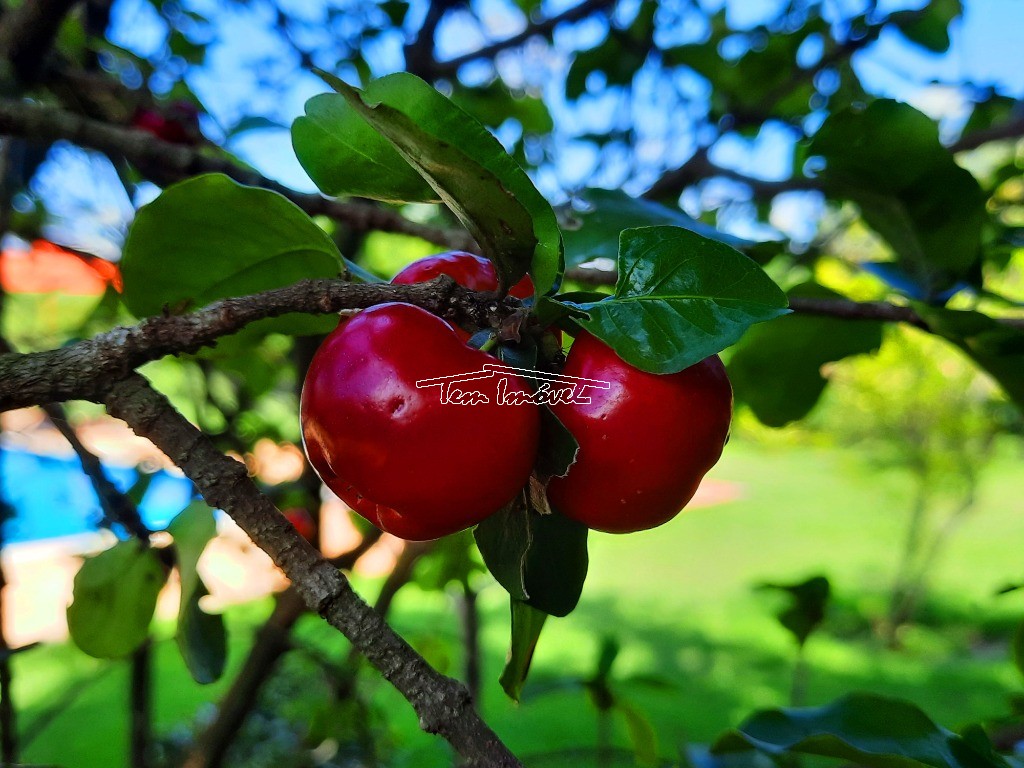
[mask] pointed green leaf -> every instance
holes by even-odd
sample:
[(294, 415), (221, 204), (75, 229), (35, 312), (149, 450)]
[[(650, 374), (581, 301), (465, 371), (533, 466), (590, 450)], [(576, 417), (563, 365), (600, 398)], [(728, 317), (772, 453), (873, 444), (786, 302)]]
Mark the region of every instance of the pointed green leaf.
[(174, 539), (181, 584), (181, 593), (176, 640), (183, 659), (196, 682), (203, 684), (214, 682), (222, 674), (226, 659), (226, 635), (222, 616), (204, 613), (199, 605), (200, 599), (209, 594), (197, 571), (198, 562), (207, 544), (216, 534), (216, 523), (212, 509), (204, 501), (195, 501), (188, 505), (170, 524), (167, 529)]
[[(166, 308), (173, 312), (195, 309), (216, 300), (286, 286), (305, 278), (336, 277), (345, 272), (335, 243), (303, 211), (278, 193), (240, 185), (222, 174), (209, 174), (188, 179), (165, 189), (154, 201), (140, 209), (130, 229), (123, 256), (124, 301), (136, 316), (158, 315)], [(319, 326), (326, 320), (315, 318)]]
[(721, 232), (709, 225), (692, 218), (683, 212), (643, 198), (635, 198), (622, 191), (593, 188), (585, 190), (577, 196), (587, 208), (580, 210), (560, 211), (565, 251), (566, 269), (571, 269), (593, 259), (604, 258), (614, 262), (618, 254), (619, 235), (623, 230), (645, 226), (668, 225), (682, 227), (714, 240), (719, 240), (740, 250), (753, 245), (752, 242)]
[(864, 109), (849, 108), (830, 115), (813, 139), (809, 151), (826, 159), (827, 166), (821, 177), (830, 193), (856, 202), (867, 224), (889, 242), (904, 270), (912, 276), (926, 294), (935, 295), (960, 280), (974, 278), (979, 261), (982, 227), (986, 219), (984, 194), (975, 178), (957, 163), (939, 141), (938, 128), (929, 117), (906, 104), (888, 100), (876, 100)]
[(109, 549), (84, 561), (74, 580), (73, 591), (74, 600), (67, 610), (68, 627), (72, 639), (83, 652), (98, 658), (121, 658), (135, 651), (147, 638), (158, 595), (166, 579), (166, 571), (154, 551), (135, 540), (120, 541)]
[(818, 755), (836, 758), (870, 768), (914, 768), (924, 765), (934, 768), (1007, 768), (1007, 763), (974, 733), (969, 740), (937, 725), (921, 710), (909, 702), (870, 694), (854, 693), (824, 707), (800, 709), (773, 709), (756, 713), (735, 730), (721, 736), (712, 748), (715, 753), (738, 752), (753, 749), (775, 756), (791, 753)]
[[(728, 369), (736, 400), (747, 403), (761, 422), (776, 428), (803, 418), (814, 408), (827, 384), (827, 380), (821, 373), (824, 364), (854, 355), (877, 351), (882, 341), (882, 322), (852, 322), (841, 319), (793, 314), (750, 329), (736, 346), (729, 361)], [(790, 290), (789, 296), (843, 298), (839, 294), (812, 283), (807, 283)]]
[(576, 322), (612, 347), (626, 362), (652, 373), (672, 373), (683, 369), (735, 343), (750, 325), (788, 313), (786, 296), (754, 262), (731, 247), (679, 227), (655, 226), (622, 231), (617, 265), (618, 279), (613, 296), (598, 302), (569, 305), (586, 312), (587, 317)]
[(499, 681), (506, 694), (515, 701), (519, 701), (537, 643), (544, 624), (547, 618), (547, 614), (511, 597), (510, 603), (511, 611), (511, 628), (510, 651)]
[(554, 212), (526, 174), (485, 127), (421, 79), (407, 73), (397, 73), (372, 82), (363, 92), (331, 75), (320, 73), (357, 114), (392, 144), (399, 154), (415, 169), (474, 236), (483, 254), (494, 262), (502, 284), (508, 288), (529, 271), (540, 295), (552, 288), (561, 272), (561, 238)]
[[(296, 119), (292, 126), (292, 145), (300, 164), (321, 191), (328, 195), (360, 196), (390, 202), (430, 201), (439, 202), (440, 198), (399, 153), (390, 142), (374, 129), (337, 94), (319, 94), (305, 103), (305, 115)], [(369, 99), (372, 93), (372, 83), (367, 93)]]

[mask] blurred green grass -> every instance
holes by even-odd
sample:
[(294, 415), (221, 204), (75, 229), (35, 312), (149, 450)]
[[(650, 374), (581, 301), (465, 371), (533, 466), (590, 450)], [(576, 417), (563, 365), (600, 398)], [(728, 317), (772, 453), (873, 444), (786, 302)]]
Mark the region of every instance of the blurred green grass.
[[(725, 504), (689, 510), (663, 529), (626, 536), (592, 535), (590, 573), (580, 608), (567, 618), (547, 622), (522, 705), (509, 703), (497, 683), (507, 644), (507, 599), (494, 585), (481, 593), (485, 717), (522, 757), (595, 744), (595, 713), (584, 693), (558, 684), (590, 674), (602, 635), (614, 635), (623, 647), (614, 671), (620, 693), (644, 712), (658, 733), (661, 755), (671, 759), (682, 744), (707, 742), (757, 708), (786, 704), (794, 659), (794, 643), (774, 619), (782, 599), (753, 589), (761, 581), (786, 582), (824, 573), (832, 582), (835, 602), (824, 627), (807, 645), (808, 703), (822, 703), (855, 688), (908, 698), (949, 727), (1005, 714), (1007, 695), (1021, 690), (1022, 682), (1009, 660), (1008, 637), (1024, 608), (1019, 595), (994, 596), (999, 587), (1024, 577), (1019, 544), (1024, 538), (1019, 447), (1008, 443), (983, 477), (977, 512), (958, 529), (935, 569), (930, 597), (899, 652), (884, 648), (870, 631), (871, 622), (883, 613), (904, 530), (911, 486), (907, 474), (870, 465), (858, 451), (824, 447), (733, 440), (712, 477), (737, 484), (743, 497)], [(25, 750), (24, 761), (86, 767), (124, 764), (127, 664), (98, 662), (67, 646), (51, 646), (15, 657), (16, 697), (21, 707), (20, 726), (31, 732), (44, 714), (59, 704), (63, 709)], [(398, 596), (391, 622), (434, 663), (452, 675), (460, 672), (459, 630), (452, 598), (409, 587)], [(190, 720), (209, 714), (226, 683), (201, 688), (191, 682), (164, 626), (158, 628), (154, 714), (158, 732), (186, 734)], [(418, 731), (415, 715), (400, 697), (370, 672), (364, 686), (388, 722), (388, 737), (395, 746), (389, 765), (428, 768), (452, 764), (444, 743)], [(254, 628), (270, 608), (267, 600), (230, 611), (231, 653), (227, 680), (241, 662)], [(346, 642), (311, 616), (300, 625), (299, 639), (339, 659)], [(307, 703), (294, 702), (290, 716), (301, 723), (316, 706), (317, 690), (309, 689)], [(281, 670), (282, 679), (302, 674), (303, 659), (290, 655)], [(668, 685), (651, 688), (626, 679), (635, 675), (656, 675)], [(627, 747), (626, 729), (616, 721), (614, 743)], [(356, 587), (371, 597), (378, 584), (362, 579)]]

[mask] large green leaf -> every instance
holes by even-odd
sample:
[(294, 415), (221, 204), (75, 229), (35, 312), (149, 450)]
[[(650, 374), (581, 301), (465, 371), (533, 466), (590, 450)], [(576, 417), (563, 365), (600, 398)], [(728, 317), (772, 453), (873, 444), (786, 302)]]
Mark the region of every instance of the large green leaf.
[[(737, 345), (729, 361), (729, 374), (737, 401), (747, 403), (761, 422), (776, 428), (805, 417), (817, 403), (828, 381), (822, 374), (822, 366), (849, 356), (874, 352), (880, 347), (882, 339), (882, 322), (852, 322), (840, 319), (795, 314), (751, 328)], [(813, 283), (806, 283), (789, 291), (790, 297), (843, 298), (834, 292)]]
[[(493, 260), (504, 287), (514, 284), (529, 270), (539, 294), (545, 293), (556, 283), (561, 271), (561, 238), (554, 212), (523, 170), (483, 126), (424, 81), (408, 73), (396, 73), (373, 82), (363, 92), (324, 72), (320, 75), (336, 89), (347, 105), (393, 145), (399, 154), (416, 170), (473, 235), (485, 256)], [(371, 187), (366, 179), (353, 180), (363, 187)]]
[(653, 226), (622, 231), (617, 262), (618, 280), (613, 296), (601, 301), (569, 305), (587, 314), (576, 321), (614, 349), (625, 361), (641, 369), (656, 373), (672, 373), (683, 369), (735, 343), (750, 325), (788, 313), (785, 295), (753, 261), (729, 246), (677, 226)]
[(223, 672), (226, 659), (226, 634), (222, 617), (218, 614), (208, 614), (201, 609), (199, 602), (208, 592), (199, 575), (197, 568), (198, 561), (207, 544), (216, 534), (216, 525), (212, 509), (201, 500), (188, 505), (167, 527), (174, 540), (181, 583), (181, 594), (176, 641), (185, 663), (196, 682), (206, 684), (216, 681)]
[(579, 600), (588, 569), (587, 537), (588, 531), (585, 526), (558, 513), (541, 514), (531, 509), (524, 496), (479, 524), (473, 533), (487, 568), (513, 598), (553, 616), (565, 616), (575, 608)]
[(565, 247), (565, 268), (570, 269), (593, 259), (604, 258), (614, 262), (618, 254), (619, 235), (623, 230), (642, 226), (671, 225), (694, 231), (703, 236), (724, 242), (739, 250), (754, 244), (749, 241), (724, 233), (679, 211), (652, 201), (633, 197), (621, 190), (585, 189), (578, 197), (587, 208), (563, 212), (561, 222)]
[(68, 627), (72, 639), (83, 652), (98, 658), (121, 658), (135, 651), (147, 638), (158, 595), (166, 579), (166, 570), (153, 550), (135, 539), (119, 542), (109, 549), (84, 561), (74, 580), (73, 601), (67, 611)]
[(949, 49), (950, 41), (948, 29), (951, 22), (963, 13), (960, 0), (932, 0), (925, 7), (919, 10), (897, 12), (890, 15), (889, 20), (895, 24), (908, 39), (936, 53), (944, 53)]
[(1024, 328), (1004, 324), (980, 312), (969, 310), (953, 310), (922, 305), (914, 306), (926, 321), (933, 332), (947, 339), (959, 347), (998, 382), (1006, 394), (1024, 411)]
[(140, 209), (130, 229), (123, 256), (124, 301), (136, 316), (158, 315), (166, 308), (173, 312), (196, 308), (218, 299), (245, 295), (291, 284), (301, 279), (335, 277), (344, 273), (341, 257), (333, 241), (299, 208), (278, 193), (241, 185), (222, 174), (209, 174), (188, 179), (165, 189), (154, 201)]
[(756, 749), (771, 755), (798, 753), (832, 757), (870, 768), (908, 768), (925, 765), (935, 768), (1007, 768), (1006, 760), (995, 754), (982, 733), (971, 732), (970, 738), (956, 734), (937, 725), (916, 706), (901, 700), (856, 692), (821, 708), (767, 710), (755, 714), (736, 730), (723, 735), (712, 748), (714, 752), (723, 753)]
[(799, 646), (803, 646), (809, 637), (814, 632), (824, 619), (831, 592), (830, 583), (825, 576), (814, 576), (802, 582), (789, 584), (765, 583), (759, 585), (758, 589), (782, 592), (790, 598), (790, 604), (777, 614), (778, 620), (793, 636)]
[(822, 175), (828, 193), (857, 202), (866, 223), (888, 241), (902, 265), (927, 295), (935, 295), (964, 279), (975, 279), (979, 261), (982, 227), (986, 218), (984, 194), (974, 177), (955, 162), (951, 154), (940, 144), (937, 127), (926, 115), (905, 104), (889, 100), (877, 100), (864, 109), (846, 109), (830, 115), (812, 141), (810, 151), (825, 158), (828, 166)]
[[(326, 194), (360, 196), (391, 202), (422, 201), (440, 202), (440, 198), (389, 142), (352, 109), (344, 99), (335, 94), (320, 94), (305, 102), (305, 114), (293, 122), (291, 131), (293, 148), (300, 163), (320, 190)], [(367, 90), (367, 97), (372, 98), (374, 83)]]
[(499, 681), (506, 694), (515, 701), (519, 701), (537, 643), (544, 624), (548, 615), (512, 597), (510, 601), (511, 613), (511, 628), (510, 651)]

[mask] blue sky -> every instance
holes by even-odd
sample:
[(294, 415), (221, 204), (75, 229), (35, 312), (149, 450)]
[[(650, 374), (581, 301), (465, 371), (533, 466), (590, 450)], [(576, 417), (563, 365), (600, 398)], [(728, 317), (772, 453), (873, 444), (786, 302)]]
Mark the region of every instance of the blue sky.
[[(1024, 98), (1024, 60), (1018, 38), (1024, 26), (1024, 3), (1019, 0), (966, 0), (964, 14), (951, 28), (952, 45), (946, 54), (936, 55), (907, 42), (898, 32), (886, 33), (877, 43), (854, 55), (853, 65), (869, 91), (909, 102), (943, 121), (945, 133), (955, 133), (969, 114), (970, 91), (942, 84), (967, 81), (978, 87), (992, 87), (1006, 95)], [(279, 39), (267, 30), (270, 14), (266, 3), (235, 4), (204, 0), (186, 0), (184, 5), (217, 20), (216, 40), (211, 44), (205, 66), (189, 71), (187, 81), (212, 115), (203, 128), (214, 137), (249, 113), (263, 114), (285, 126), (301, 113), (305, 100), (326, 89), (314, 75), (297, 70), (295, 58), (282, 51)], [(130, 203), (115, 191), (100, 194), (100, 200), (89, 201), (101, 184), (68, 185), (68, 176), (104, 176), (95, 161), (67, 150), (39, 183), (40, 191), (67, 213), (95, 208), (99, 219), (78, 237), (107, 239), (130, 212)], [(755, 140), (723, 139), (711, 155), (717, 162), (770, 180), (788, 175), (792, 135), (785, 128), (769, 125)], [(602, 40), (606, 25), (593, 18), (558, 36), (556, 50), (502, 56), (497, 64), (505, 80), (529, 86), (558, 81), (545, 76), (542, 66), (561, 72), (572, 62), (567, 47), (586, 47)], [(440, 31), (440, 52), (451, 57), (520, 31), (525, 21), (512, 4), (496, 0), (477, 0), (474, 5), (486, 32), (456, 14)], [(247, 132), (231, 140), (227, 146), (267, 175), (299, 190), (315, 190), (291, 152), (289, 132), (283, 128)], [(606, 185), (623, 175), (613, 161), (596, 168), (597, 156), (587, 145), (569, 143), (560, 154), (560, 167), (537, 178), (540, 188), (551, 197), (560, 198), (564, 189), (591, 179)], [(120, 0), (116, 3), (111, 36), (116, 43), (145, 55), (161, 44), (160, 20), (147, 0)], [(571, 132), (587, 124), (612, 125), (623, 108), (623, 100), (614, 93), (587, 99), (581, 108), (564, 104), (558, 87), (548, 84), (545, 94), (557, 123)], [(632, 118), (652, 131), (639, 150), (654, 158), (663, 153), (673, 163), (682, 162), (693, 149), (693, 140), (667, 142), (659, 133), (658, 84), (651, 78), (637, 84), (649, 90), (648, 99), (635, 108)], [(327, 28), (321, 3), (293, 0), (284, 4), (310, 24), (299, 33), (331, 46), (331, 36), (345, 33), (344, 25)], [(772, 18), (781, 3), (770, 0), (733, 0), (726, 5), (731, 24), (742, 28)], [(372, 64), (377, 76), (401, 67), (402, 36), (397, 33), (382, 35), (373, 46)], [(779, 201), (788, 222), (804, 221), (803, 230), (813, 229), (814, 207), (802, 195)], [(735, 193), (734, 184), (707, 185), (700, 200), (692, 193), (685, 202), (693, 209)], [(846, 0), (835, 0), (825, 5), (836, 18), (854, 13), (859, 4)], [(414, 29), (426, 6), (414, 1), (407, 21)], [(544, 6), (552, 14), (576, 3), (560, 0)], [(700, 31), (681, 28), (667, 33), (683, 39)], [(920, 6), (882, 1), (880, 10)], [(699, 94), (704, 87), (697, 77), (684, 86)], [(710, 0), (704, 8), (719, 8), (723, 3)], [(475, 76), (490, 72), (489, 67), (481, 65)], [(328, 55), (320, 66), (331, 67)]]

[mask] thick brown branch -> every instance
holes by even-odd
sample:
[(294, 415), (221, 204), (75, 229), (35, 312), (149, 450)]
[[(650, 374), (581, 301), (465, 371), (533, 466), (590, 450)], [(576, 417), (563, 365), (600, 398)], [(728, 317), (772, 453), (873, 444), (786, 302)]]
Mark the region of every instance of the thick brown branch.
[(587, 0), (557, 15), (529, 23), (526, 28), (519, 33), (510, 37), (482, 47), (472, 52), (435, 64), (432, 69), (435, 77), (451, 77), (456, 75), (460, 67), (467, 63), (482, 59), (490, 59), (503, 51), (520, 46), (535, 37), (548, 37), (559, 24), (579, 21), (596, 12), (601, 11), (613, 5), (615, 0)]
[(104, 385), (127, 375), (139, 365), (166, 355), (193, 352), (223, 336), (236, 332), (251, 322), (292, 312), (328, 314), (345, 309), (359, 309), (390, 301), (401, 301), (421, 306), (436, 314), (482, 326), (495, 324), (501, 304), (493, 298), (457, 286), (450, 278), (443, 277), (429, 283), (405, 286), (356, 284), (337, 279), (305, 280), (294, 285), (241, 298), (221, 300), (191, 314), (147, 319), (135, 326), (119, 328), (63, 348), (30, 354), (11, 354), (0, 356), (0, 411), (37, 404), (70, 399), (94, 399)]
[(104, 399), (109, 412), (121, 419), (167, 454), (199, 488), (207, 503), (226, 512), (290, 579), (305, 603), (343, 633), (366, 658), (413, 706), (424, 730), (443, 736), (471, 766), (520, 767), (520, 763), (475, 711), (464, 686), (434, 670), (357, 595), (344, 575), (299, 535), (249, 477), (244, 465), (218, 452), (208, 438), (185, 419), (138, 374), (111, 385)]
[(166, 179), (177, 180), (201, 173), (222, 173), (244, 184), (265, 188), (280, 193), (311, 215), (323, 215), (336, 220), (357, 231), (379, 230), (415, 236), (448, 248), (472, 250), (476, 247), (472, 238), (465, 231), (439, 229), (407, 220), (395, 211), (367, 202), (341, 202), (313, 194), (298, 193), (226, 158), (213, 156), (194, 148), (163, 141), (144, 131), (114, 126), (54, 107), (8, 99), (0, 100), (0, 133), (43, 141), (66, 140), (83, 147), (124, 157), (141, 168), (158, 167)]

